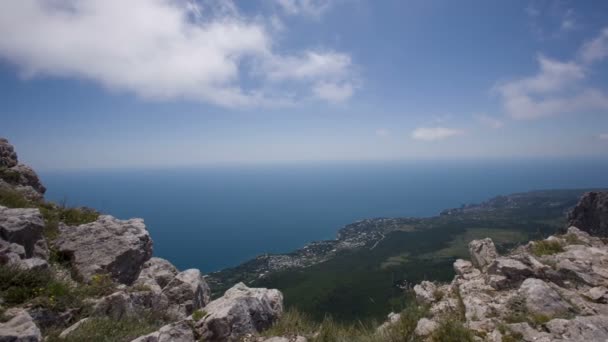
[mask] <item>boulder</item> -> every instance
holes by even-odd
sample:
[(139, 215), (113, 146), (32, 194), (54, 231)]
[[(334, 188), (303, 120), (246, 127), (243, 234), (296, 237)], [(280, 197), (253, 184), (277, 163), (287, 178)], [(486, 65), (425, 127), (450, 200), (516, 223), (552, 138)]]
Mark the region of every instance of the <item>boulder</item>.
[(164, 326), (157, 331), (153, 333), (139, 337), (131, 342), (195, 342), (196, 340), (193, 332), (191, 326), (188, 321), (183, 320)]
[(462, 259), (458, 259), (454, 262), (453, 266), (455, 273), (465, 279), (471, 279), (476, 277), (480, 275), (482, 273), (476, 268), (475, 268), (471, 262)]
[(220, 341), (236, 341), (242, 336), (249, 333), (257, 333), (270, 327), (283, 313), (283, 297), (281, 292), (275, 289), (255, 288), (250, 288), (240, 282), (230, 289), (221, 297), (209, 303), (205, 308), (207, 315), (196, 323), (196, 329), (205, 341), (211, 342)]
[(525, 305), (528, 312), (549, 317), (561, 317), (565, 315), (572, 309), (571, 305), (564, 300), (555, 290), (542, 280), (533, 278), (527, 278), (521, 285), (518, 291), (519, 295), (525, 298)]
[(468, 246), (471, 259), (473, 265), (478, 268), (482, 270), (492, 263), (498, 256), (496, 248), (493, 242), (490, 238), (479, 240), (474, 240), (470, 242)]
[(571, 320), (563, 319), (554, 319), (548, 322), (546, 325), (547, 330), (555, 336), (554, 340), (576, 342), (601, 341), (608, 341), (608, 316), (598, 315), (594, 316), (587, 316), (583, 317), (579, 316)]
[(437, 286), (433, 282), (427, 281), (422, 281), (421, 283), (414, 286), (414, 291), (417, 301), (422, 304), (431, 304), (437, 300), (436, 293), (438, 290)]
[(162, 290), (162, 294), (167, 297), (172, 313), (185, 317), (191, 314), (196, 310), (203, 308), (210, 301), (210, 289), (198, 269), (190, 269), (178, 273)]
[(63, 339), (67, 338), (70, 334), (77, 330), (85, 323), (91, 318), (87, 317), (82, 319), (65, 329), (59, 334), (59, 339)]
[(18, 158), (13, 146), (9, 142), (6, 138), (0, 138), (0, 167), (10, 168), (16, 166), (18, 163)]
[(499, 257), (492, 262), (487, 269), (488, 276), (498, 276), (493, 278), (490, 277), (488, 283), (497, 289), (504, 289), (518, 286), (526, 279), (535, 273), (526, 265), (520, 261), (513, 258), (505, 257)]
[(437, 323), (433, 321), (426, 318), (423, 318), (419, 320), (415, 329), (415, 334), (419, 336), (427, 336), (431, 334), (437, 329), (438, 325)]
[(608, 237), (608, 192), (588, 192), (583, 195), (576, 206), (574, 208), (568, 215), (568, 226), (574, 226), (581, 230), (586, 232), (593, 236)]
[(48, 270), (49, 268), (49, 264), (46, 260), (39, 258), (29, 258), (31, 259), (26, 259), (20, 260), (17, 264), (18, 267), (25, 270), (39, 271)]
[(98, 300), (93, 307), (92, 314), (98, 316), (104, 316), (111, 317), (115, 319), (120, 319), (129, 316), (134, 316), (147, 311), (153, 311), (157, 312), (166, 311), (168, 307), (168, 300), (164, 295), (150, 291), (139, 291), (133, 292), (117, 291)]
[(145, 262), (139, 276), (135, 282), (134, 285), (144, 286), (155, 292), (161, 292), (164, 287), (168, 285), (179, 272), (176, 267), (166, 260), (161, 258), (154, 257)]
[(8, 321), (0, 323), (0, 341), (5, 342), (35, 342), (42, 341), (41, 332), (34, 322), (31, 316), (25, 310), (16, 308), (7, 310), (3, 315), (9, 318)]
[(59, 234), (54, 244), (58, 252), (69, 257), (72, 265), (78, 275), (86, 281), (90, 281), (95, 274), (109, 274), (115, 281), (125, 284), (131, 284), (136, 280), (145, 262), (149, 260), (152, 254), (152, 241), (142, 219), (120, 220), (108, 215), (102, 215), (94, 222), (77, 226), (67, 226), (60, 223)]
[(26, 165), (20, 164), (7, 170), (14, 175), (13, 178), (13, 182), (7, 180), (7, 183), (18, 186), (25, 187), (30, 187), (40, 194), (44, 194), (46, 192), (46, 188), (42, 185), (36, 172), (30, 167)]
[(38, 209), (28, 208), (23, 208), (11, 209), (0, 206), (0, 239), (23, 246), (26, 258), (30, 258), (34, 256), (48, 257), (48, 250), (43, 236), (44, 222), (43, 218)]

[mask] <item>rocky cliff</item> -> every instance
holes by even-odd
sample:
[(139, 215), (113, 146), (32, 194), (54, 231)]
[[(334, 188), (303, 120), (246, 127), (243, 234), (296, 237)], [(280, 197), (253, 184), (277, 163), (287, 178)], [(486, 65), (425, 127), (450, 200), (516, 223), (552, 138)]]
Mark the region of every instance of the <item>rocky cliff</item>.
[(202, 339), (206, 341), (236, 341), (247, 335), (256, 334), (272, 325), (283, 313), (283, 297), (279, 291), (260, 288), (250, 288), (238, 283), (217, 300), (210, 301), (210, 290), (200, 270), (194, 269), (180, 271), (167, 260), (153, 257), (153, 242), (142, 219), (122, 220), (84, 208), (67, 208), (43, 200), (45, 190), (33, 169), (19, 163), (16, 152), (6, 139), (0, 138), (0, 341), (97, 341), (194, 341)]

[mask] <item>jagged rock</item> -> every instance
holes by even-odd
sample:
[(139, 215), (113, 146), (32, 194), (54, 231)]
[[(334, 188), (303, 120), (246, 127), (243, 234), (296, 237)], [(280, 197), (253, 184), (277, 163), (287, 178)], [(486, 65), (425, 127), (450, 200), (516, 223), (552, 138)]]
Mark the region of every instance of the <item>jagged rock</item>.
[(18, 244), (9, 242), (2, 239), (0, 239), (0, 254), (5, 254), (12, 253), (16, 255), (21, 259), (26, 258), (26, 254), (25, 249), (23, 246)]
[(26, 309), (28, 313), (32, 318), (37, 326), (43, 330), (50, 327), (55, 327), (66, 326), (73, 321), (74, 318), (78, 311), (78, 309), (68, 309), (64, 311), (60, 312), (57, 310), (41, 307), (30, 307)]
[(196, 342), (195, 337), (190, 324), (186, 321), (180, 321), (162, 327), (158, 331), (138, 338), (131, 342)]
[(4, 314), (10, 320), (0, 323), (0, 342), (35, 342), (42, 341), (41, 332), (34, 322), (31, 316), (25, 310), (16, 308), (7, 310)]
[(59, 337), (60, 339), (64, 339), (68, 337), (68, 335), (69, 335), (78, 329), (85, 323), (91, 319), (88, 317), (80, 320), (64, 330), (60, 333)]
[(0, 138), (0, 167), (4, 167), (9, 168), (16, 166), (18, 163), (18, 158), (13, 146), (9, 143), (7, 139), (3, 138)]
[(471, 258), (472, 264), (476, 267), (480, 269), (484, 269), (494, 261), (498, 256), (496, 248), (492, 240), (488, 238), (480, 240), (474, 240), (469, 243), (468, 247)]
[(568, 225), (573, 226), (594, 236), (608, 237), (608, 192), (588, 192), (582, 196), (578, 203), (570, 213), (568, 217)]
[(594, 302), (603, 303), (604, 303), (608, 302), (608, 289), (602, 286), (598, 287), (594, 287), (588, 290), (584, 295), (590, 300)]
[(471, 279), (476, 277), (480, 275), (481, 274), (480, 270), (479, 270), (473, 266), (473, 264), (469, 261), (459, 259), (454, 262), (453, 267), (456, 274), (466, 279)]
[(427, 281), (422, 281), (421, 283), (414, 286), (414, 291), (417, 301), (421, 303), (430, 304), (436, 301), (437, 299), (435, 295), (437, 290), (437, 286), (433, 282)]
[(431, 334), (437, 329), (438, 325), (437, 323), (433, 321), (426, 318), (423, 318), (419, 320), (415, 329), (415, 334), (419, 336), (427, 336)]
[(115, 319), (120, 319), (124, 317), (136, 315), (146, 311), (152, 311), (159, 312), (167, 310), (168, 305), (168, 300), (163, 294), (147, 291), (127, 292), (120, 290), (98, 300), (93, 307), (93, 315), (111, 317)]
[(554, 341), (551, 335), (545, 332), (539, 331), (533, 328), (527, 323), (515, 323), (507, 325), (509, 331), (513, 333), (519, 334), (521, 337), (520, 341), (533, 342), (550, 342)]
[(526, 278), (531, 277), (534, 273), (530, 268), (520, 261), (509, 257), (498, 257), (488, 266), (487, 273), (491, 275), (499, 276), (491, 279), (487, 282), (497, 289), (501, 289), (519, 286)]
[(401, 319), (401, 314), (392, 312), (387, 315), (387, 320), (381, 325), (377, 328), (377, 332), (382, 332), (386, 330), (387, 328), (396, 323)]
[(554, 319), (546, 324), (547, 330), (554, 335), (553, 341), (588, 342), (589, 341), (608, 341), (608, 316), (592, 316), (580, 317), (580, 316), (570, 320), (564, 319)]
[(250, 288), (243, 284), (239, 283), (227, 291), (224, 296), (209, 303), (204, 310), (209, 314), (196, 323), (196, 329), (205, 341), (211, 342), (220, 341), (235, 341), (240, 337), (248, 333), (257, 333), (269, 327), (283, 314), (283, 297), (280, 291), (274, 289), (256, 288)]
[(0, 238), (11, 243), (15, 243), (24, 247), (25, 253), (25, 257), (30, 258), (34, 256), (48, 257), (48, 250), (43, 236), (44, 222), (39, 210), (38, 209), (26, 208), (11, 209), (0, 206)]
[(169, 284), (178, 273), (177, 268), (168, 261), (161, 258), (154, 257), (145, 262), (137, 280), (135, 281), (134, 285), (146, 286), (155, 292), (161, 292), (163, 288)]
[(603, 247), (605, 244), (600, 238), (592, 236), (585, 232), (573, 226), (572, 226), (567, 229), (567, 233), (566, 238), (571, 237), (569, 244), (574, 244), (581, 243), (588, 246), (599, 247)]
[(563, 300), (557, 292), (542, 280), (533, 278), (527, 278), (521, 285), (518, 292), (525, 300), (525, 304), (528, 312), (549, 317), (558, 317), (563, 316), (569, 312), (572, 308), (570, 304)]
[(47, 261), (43, 259), (37, 258), (32, 258), (28, 259), (21, 260), (16, 264), (22, 269), (27, 270), (38, 271), (47, 270), (49, 269), (49, 265)]
[(42, 185), (36, 172), (30, 167), (26, 165), (20, 164), (10, 168), (8, 172), (12, 172), (18, 176), (14, 182), (7, 182), (11, 184), (24, 187), (30, 187), (40, 194), (44, 194), (46, 192), (46, 188)]
[(144, 263), (149, 260), (152, 254), (152, 241), (142, 219), (120, 220), (108, 215), (102, 215), (94, 222), (77, 226), (68, 226), (60, 224), (58, 237), (54, 242), (55, 247), (61, 253), (70, 257), (72, 266), (85, 281), (90, 281), (92, 276), (96, 274), (108, 274), (115, 280), (124, 284), (130, 284), (136, 280)]
[(210, 301), (210, 290), (198, 269), (190, 269), (179, 273), (162, 289), (162, 294), (166, 296), (172, 308), (171, 311), (176, 314), (184, 317), (190, 315), (196, 310), (204, 307)]

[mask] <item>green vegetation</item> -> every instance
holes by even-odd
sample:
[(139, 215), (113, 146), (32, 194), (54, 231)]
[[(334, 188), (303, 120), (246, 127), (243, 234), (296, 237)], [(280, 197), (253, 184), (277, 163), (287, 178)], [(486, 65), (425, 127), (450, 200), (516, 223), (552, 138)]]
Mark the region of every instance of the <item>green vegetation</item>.
[(21, 177), (20, 173), (5, 167), (0, 167), (0, 178), (10, 184), (13, 184), (18, 183)]
[(562, 244), (558, 241), (540, 240), (542, 241), (535, 241), (532, 246), (532, 253), (537, 256), (550, 255), (560, 253), (564, 251)]
[(192, 315), (192, 318), (195, 322), (200, 320), (208, 315), (208, 314), (206, 311), (202, 310), (195, 310)]
[(52, 342), (79, 342), (83, 341), (92, 342), (128, 342), (140, 336), (148, 334), (156, 330), (165, 323), (161, 320), (156, 319), (152, 316), (148, 318), (144, 316), (143, 318), (127, 317), (117, 320), (105, 317), (92, 318), (83, 323), (78, 329), (73, 332), (65, 339), (60, 339), (58, 336), (59, 332), (51, 332), (45, 341)]
[(585, 190), (558, 190), (512, 195), (510, 201), (493, 200), (488, 206), (478, 210), (411, 220), (408, 224), (408, 229), (391, 232), (373, 249), (363, 248), (341, 252), (328, 261), (302, 269), (295, 269), (272, 273), (262, 279), (244, 279), (248, 285), (278, 288), (283, 292), (287, 309), (296, 309), (320, 323), (328, 313), (338, 322), (350, 322), (375, 320), (382, 321), (388, 311), (398, 312), (406, 307), (412, 299), (403, 295), (403, 289), (424, 280), (449, 281), (454, 277), (452, 265), (456, 258), (468, 258), (468, 242), (474, 239), (492, 237), (500, 252), (504, 253), (530, 239), (541, 239), (554, 233), (565, 226), (563, 212), (577, 203), (579, 197)]
[(16, 191), (9, 189), (0, 188), (0, 205), (10, 208), (24, 208), (31, 207), (34, 205), (26, 199), (23, 195)]
[(295, 335), (306, 336), (311, 342), (348, 342), (352, 341), (361, 342), (378, 342), (382, 341), (393, 342), (412, 342), (421, 340), (414, 333), (418, 320), (426, 315), (428, 309), (415, 306), (411, 306), (402, 312), (399, 320), (380, 331), (377, 330), (377, 324), (372, 323), (366, 324), (359, 322), (348, 324), (341, 323), (327, 316), (319, 323), (314, 320), (309, 316), (294, 309), (286, 312), (281, 319), (277, 322), (269, 329), (262, 334), (265, 336), (290, 336)]
[(464, 327), (462, 322), (459, 320), (449, 318), (442, 321), (439, 325), (437, 329), (432, 333), (431, 338), (432, 341), (443, 342), (471, 342), (475, 341), (473, 332), (465, 327)]

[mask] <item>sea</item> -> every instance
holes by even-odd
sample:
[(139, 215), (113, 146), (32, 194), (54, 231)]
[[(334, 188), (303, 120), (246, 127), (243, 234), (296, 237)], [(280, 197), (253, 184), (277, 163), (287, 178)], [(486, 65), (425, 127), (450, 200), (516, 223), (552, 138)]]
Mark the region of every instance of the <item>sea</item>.
[(56, 170), (38, 172), (47, 189), (47, 199), (73, 206), (87, 206), (122, 219), (142, 217), (154, 241), (154, 254), (169, 260), (181, 269), (198, 268), (207, 273), (234, 266), (260, 254), (289, 252), (315, 240), (333, 239), (342, 226), (361, 219), (379, 217), (423, 217), (437, 215), (441, 210), (479, 202), (501, 194), (547, 189), (608, 187), (608, 160), (525, 160), (443, 161), (304, 163), (249, 165), (229, 165), (169, 168), (77, 170), (62, 171)]

